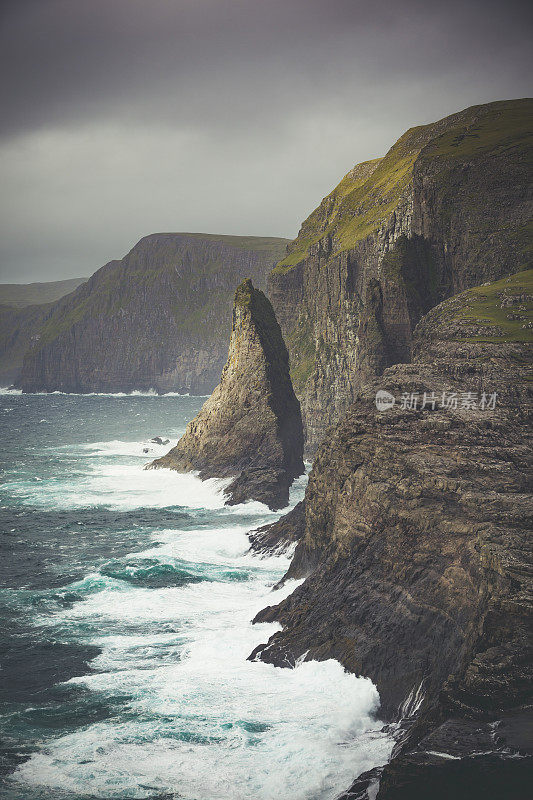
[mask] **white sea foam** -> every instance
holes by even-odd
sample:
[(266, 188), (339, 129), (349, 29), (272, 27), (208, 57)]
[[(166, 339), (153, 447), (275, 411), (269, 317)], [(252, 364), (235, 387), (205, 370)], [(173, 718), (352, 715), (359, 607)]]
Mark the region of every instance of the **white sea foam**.
[[(137, 441), (130, 441), (116, 440), (88, 443), (80, 446), (79, 449), (91, 458), (100, 457), (128, 456), (141, 459), (146, 463), (150, 460), (158, 457), (167, 453), (172, 446), (175, 445), (183, 430), (178, 431), (174, 431), (162, 437), (163, 441), (168, 440), (168, 444), (162, 445), (149, 440)], [(70, 445), (67, 449), (73, 449)]]
[[(59, 738), (18, 768), (16, 780), (57, 790), (83, 792), (99, 798), (145, 798), (159, 792), (174, 791), (187, 800), (269, 800), (280, 797), (298, 800), (334, 798), (358, 773), (386, 761), (392, 745), (373, 718), (378, 706), (378, 694), (371, 681), (346, 673), (336, 661), (299, 663), (295, 669), (283, 669), (259, 662), (246, 661), (251, 650), (277, 630), (277, 625), (251, 625), (250, 619), (265, 605), (278, 602), (294, 588), (294, 583), (272, 593), (269, 585), (283, 573), (289, 561), (282, 556), (261, 561), (251, 556), (243, 527), (229, 530), (166, 531), (154, 534), (155, 547), (134, 555), (138, 558), (159, 558), (162, 564), (173, 558), (209, 565), (212, 580), (176, 588), (144, 589), (94, 575), (85, 579), (102, 589), (57, 615), (54, 624), (86, 636), (85, 640), (103, 649), (93, 663), (93, 673), (70, 681), (111, 697), (121, 693), (131, 696), (127, 713)], [(248, 581), (235, 581), (222, 577), (228, 568), (248, 570)], [(154, 621), (161, 629), (154, 632)]]
[[(85, 796), (135, 800), (173, 792), (186, 800), (311, 800), (331, 800), (361, 772), (387, 760), (393, 745), (374, 718), (380, 700), (371, 681), (346, 673), (336, 661), (298, 663), (294, 670), (246, 660), (252, 650), (279, 629), (276, 624), (251, 625), (251, 620), (261, 608), (278, 602), (296, 586), (292, 583), (273, 593), (272, 588), (290, 564), (286, 555), (258, 558), (250, 553), (246, 530), (278, 517), (261, 504), (252, 502), (238, 507), (223, 507), (225, 481), (202, 481), (194, 474), (182, 475), (168, 470), (144, 471), (143, 464), (171, 447), (152, 444), (155, 453), (141, 453), (147, 443), (116, 440), (51, 449), (51, 465), (64, 458), (68, 468), (35, 482), (22, 473), (0, 488), (30, 505), (59, 509), (99, 507), (121, 510), (178, 506), (215, 512), (199, 516), (197, 530), (156, 530), (143, 550), (115, 559), (66, 588), (66, 594), (84, 598), (50, 615), (46, 609), (35, 621), (36, 627), (50, 626), (53, 640), (95, 645), (101, 649), (88, 674), (71, 680), (115, 707), (112, 717), (51, 739), (18, 768), (14, 778), (20, 786), (20, 796), (32, 796), (28, 788), (42, 787), (50, 798), (64, 791)], [(133, 578), (147, 564), (170, 568), (167, 574), (183, 575), (184, 585), (149, 588)], [(291, 490), (291, 504), (302, 498), (307, 477), (302, 476)]]
[[(162, 563), (168, 563), (168, 559), (183, 559), (193, 564), (230, 565), (238, 568), (252, 569), (256, 572), (267, 570), (273, 571), (274, 577), (279, 572), (285, 572), (289, 565), (288, 557), (273, 556), (259, 559), (250, 551), (248, 538), (244, 535), (249, 531), (249, 526), (242, 525), (226, 529), (206, 529), (190, 530), (185, 533), (173, 530), (158, 531), (151, 536), (156, 545), (137, 554), (139, 558), (156, 558)], [(259, 525), (273, 517), (264, 506), (257, 504), (265, 516), (265, 519), (254, 520), (255, 525)]]
[[(87, 392), (83, 393), (67, 392), (56, 390), (49, 392), (30, 392), (24, 393), (30, 396), (55, 396), (86, 397), (125, 398), (126, 397), (197, 397), (201, 398), (210, 396), (208, 395), (192, 395), (189, 393), (172, 392), (160, 393), (153, 389), (147, 390), (133, 390), (130, 392)], [(22, 390), (5, 387), (0, 389), (0, 394), (22, 394)]]
[[(155, 389), (150, 389), (148, 390), (134, 390), (130, 392), (117, 392), (113, 393), (109, 392), (89, 392), (85, 393), (65, 392), (57, 390), (50, 392), (36, 392), (31, 394), (43, 396), (54, 395), (60, 395), (78, 397), (108, 397), (110, 398), (117, 397), (121, 398), (126, 397), (154, 397), (159, 396)], [(190, 396), (176, 393), (174, 396)]]
[(62, 477), (36, 484), (26, 481), (12, 481), (0, 490), (8, 490), (12, 495), (21, 497), (28, 505), (66, 509), (100, 507), (123, 511), (146, 507), (157, 508), (176, 506), (192, 508), (217, 509), (223, 504), (222, 491), (229, 481), (210, 480), (202, 481), (194, 473), (182, 474), (167, 470), (143, 470), (142, 466), (105, 463), (89, 468), (82, 476)]
[[(224, 490), (232, 478), (201, 480), (196, 473), (181, 474), (171, 470), (145, 470), (144, 466), (153, 459), (167, 452), (177, 437), (173, 437), (168, 445), (159, 445), (145, 441), (131, 442), (116, 440), (57, 448), (70, 451), (79, 461), (79, 466), (74, 475), (64, 472), (36, 484), (34, 480), (14, 477), (0, 487), (0, 494), (9, 494), (32, 506), (67, 509), (95, 507), (102, 507), (123, 511), (139, 508), (161, 508), (176, 506), (198, 509), (217, 509), (224, 505)], [(267, 507), (254, 500), (234, 508), (239, 513), (269, 515)], [(295, 481), (291, 493), (291, 502), (295, 502), (303, 496), (306, 475)], [(118, 463), (118, 457), (128, 458), (127, 463)], [(142, 451), (147, 447), (153, 449), (148, 455)]]

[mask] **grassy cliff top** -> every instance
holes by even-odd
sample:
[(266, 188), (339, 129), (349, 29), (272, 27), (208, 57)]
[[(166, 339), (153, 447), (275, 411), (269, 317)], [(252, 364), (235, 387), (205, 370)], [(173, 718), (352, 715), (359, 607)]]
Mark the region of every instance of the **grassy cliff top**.
[[(524, 360), (530, 362), (530, 345), (533, 341), (533, 268), (504, 277), (496, 282), (487, 283), (462, 292), (449, 298), (433, 308), (421, 321), (416, 330), (419, 343), (425, 353), (424, 342), (431, 341), (437, 330), (440, 341), (482, 343), (489, 345), (508, 344), (524, 345)], [(497, 347), (490, 347), (485, 352), (484, 358), (496, 358), (499, 352)]]
[(218, 241), (228, 246), (258, 252), (267, 252), (276, 251), (279, 249), (283, 250), (292, 240), (280, 237), (243, 236), (220, 234), (199, 233), (189, 232), (163, 232), (159, 233), (150, 234), (142, 238), (135, 247), (137, 247), (143, 242), (147, 242), (151, 240), (166, 238), (173, 239), (181, 238), (214, 241)]
[[(233, 288), (250, 268), (250, 262), (255, 265), (255, 280), (266, 280), (266, 274), (285, 252), (287, 240), (269, 237), (243, 237), (196, 233), (155, 233), (142, 238), (122, 260), (111, 261), (96, 272), (70, 296), (59, 301), (40, 331), (39, 347), (44, 346), (81, 321), (127, 313), (149, 300), (154, 308), (171, 306), (171, 312), (180, 328), (198, 332), (205, 327), (205, 315), (208, 311), (225, 322), (224, 309), (230, 310)], [(217, 329), (202, 330), (204, 338), (217, 337)], [(204, 287), (210, 285), (209, 291)]]
[(27, 306), (53, 302), (75, 290), (78, 286), (87, 281), (87, 278), (75, 278), (59, 281), (41, 282), (37, 282), (26, 284), (0, 284), (0, 304), (18, 308), (22, 308)]
[(384, 158), (362, 163), (350, 171), (333, 191), (303, 223), (298, 237), (289, 247), (287, 256), (275, 266), (274, 273), (286, 273), (309, 255), (309, 249), (327, 235), (332, 236), (335, 253), (350, 249), (357, 243), (376, 231), (395, 209), (412, 180), (415, 163), (419, 157), (445, 161), (466, 160), (518, 149), (531, 158), (533, 139), (533, 100), (526, 98), (471, 107), (435, 123), (410, 129), (395, 143)]
[(477, 326), (477, 335), (471, 338), (476, 341), (499, 342), (533, 342), (533, 321), (533, 268), (466, 291), (446, 302), (453, 318)]

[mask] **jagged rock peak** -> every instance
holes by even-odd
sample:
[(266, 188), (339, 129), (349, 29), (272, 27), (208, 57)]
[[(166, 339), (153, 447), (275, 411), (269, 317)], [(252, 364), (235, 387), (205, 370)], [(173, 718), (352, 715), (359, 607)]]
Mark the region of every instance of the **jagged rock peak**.
[(223, 369), (220, 382), (195, 419), (189, 424), (183, 437), (169, 453), (151, 464), (153, 468), (166, 467), (182, 472), (198, 470), (201, 478), (235, 478), (226, 489), (229, 505), (252, 499), (266, 503), (273, 510), (287, 505), (289, 488), (295, 477), (303, 473), (303, 430), (299, 403), (294, 393), (289, 373), (289, 357), (274, 311), (267, 297), (247, 279), (238, 288), (235, 294), (232, 331), (227, 363)]

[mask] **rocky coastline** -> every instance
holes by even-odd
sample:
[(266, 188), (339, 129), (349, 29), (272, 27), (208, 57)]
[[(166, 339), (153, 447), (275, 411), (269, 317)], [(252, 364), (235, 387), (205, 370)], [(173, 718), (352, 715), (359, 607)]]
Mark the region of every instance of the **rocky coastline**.
[(475, 106), (431, 124), (409, 129), (382, 158), (356, 165), (302, 224), (299, 235), (289, 246), (287, 255), (268, 276), (268, 292), (290, 353), (293, 382), (302, 406), (308, 455), (314, 455), (329, 426), (338, 422), (365, 382), (389, 366), (412, 359), (412, 333), (423, 314), (451, 295), (526, 268), (530, 262), (531, 219), (533, 214), (531, 167), (533, 100), (522, 99)]
[(277, 511), (287, 507), (291, 483), (304, 472), (304, 453), (314, 459), (304, 500), (276, 522), (249, 533), (250, 549), (259, 555), (294, 552), (285, 578), (301, 582), (286, 599), (259, 612), (253, 622), (279, 623), (280, 629), (248, 656), (284, 668), (305, 660), (337, 659), (347, 671), (372, 679), (381, 696), (380, 718), (397, 743), (389, 764), (358, 777), (338, 800), (504, 800), (520, 800), (533, 772), (533, 744), (529, 731), (533, 704), (531, 627), (533, 586), (532, 440), (533, 290), (532, 248), (533, 186), (531, 179), (533, 100), (523, 99), (472, 107), (432, 124), (409, 129), (384, 157), (356, 165), (304, 222), (297, 238), (286, 249), (286, 240), (189, 234), (155, 234), (140, 241), (123, 260), (109, 263), (68, 296), (47, 305), (7, 310), (0, 338), (0, 369), (14, 357), (25, 362), (16, 383), (24, 391), (127, 391), (145, 389), (211, 394), (176, 446), (145, 468), (197, 473), (201, 479), (224, 479), (227, 505), (258, 501)]
[[(349, 671), (371, 677), (380, 691), (382, 719), (397, 725), (398, 747), (382, 774), (358, 780), (344, 798), (368, 798), (379, 783), (378, 800), (428, 797), (521, 797), (512, 787), (524, 786), (525, 774), (532, 766), (532, 749), (525, 722), (531, 712), (531, 546), (529, 537), (533, 508), (530, 491), (533, 274), (533, 269), (455, 296), (425, 314), (413, 333), (413, 362), (387, 368), (381, 377), (367, 383), (343, 418), (318, 449), (305, 498), (305, 524), (287, 577), (307, 579), (283, 603), (260, 612), (255, 621), (279, 621), (283, 629), (249, 656), (282, 666), (300, 659), (338, 659)], [(378, 390), (396, 399), (393, 407), (382, 409), (375, 407)], [(501, 794), (484, 794), (488, 785), (500, 788)]]

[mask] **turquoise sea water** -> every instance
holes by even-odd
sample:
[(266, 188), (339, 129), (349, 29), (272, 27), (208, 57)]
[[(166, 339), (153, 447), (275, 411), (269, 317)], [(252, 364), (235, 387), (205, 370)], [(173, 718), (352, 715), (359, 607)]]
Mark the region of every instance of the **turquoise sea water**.
[[(175, 441), (201, 406), (203, 397), (29, 395), (0, 394), (1, 455), (0, 510), (0, 599), (1, 607), (0, 656), (1, 728), (0, 797), (10, 800), (85, 800), (89, 798), (217, 800), (332, 799), (362, 771), (387, 760), (392, 745), (374, 718), (379, 699), (371, 681), (346, 674), (337, 662), (305, 662), (290, 670), (247, 661), (248, 654), (276, 630), (276, 625), (250, 625), (260, 608), (278, 601), (295, 587), (271, 591), (289, 564), (287, 555), (262, 559), (248, 552), (247, 531), (278, 517), (259, 503), (225, 508), (220, 483), (165, 471), (143, 471), (143, 464), (169, 449), (149, 442), (156, 435)], [(293, 488), (291, 503), (303, 496), (304, 479)]]

